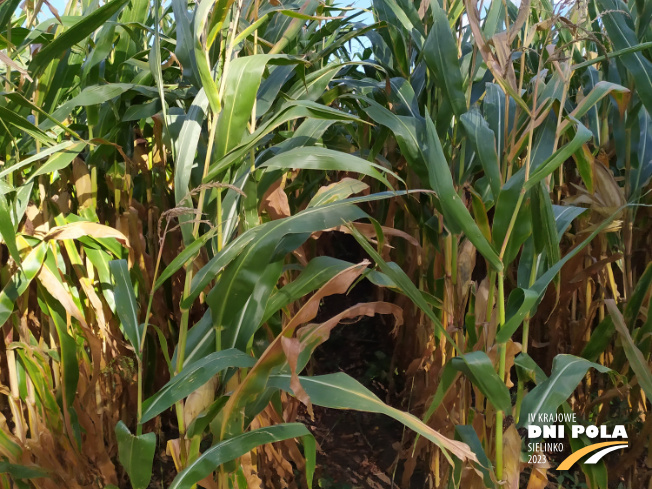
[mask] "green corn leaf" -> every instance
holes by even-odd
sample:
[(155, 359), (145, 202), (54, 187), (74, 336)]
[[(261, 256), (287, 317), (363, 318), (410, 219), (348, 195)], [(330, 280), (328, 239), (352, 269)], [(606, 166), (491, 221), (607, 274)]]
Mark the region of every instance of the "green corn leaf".
[(496, 150), (496, 146), (495, 135), (484, 118), (478, 110), (472, 109), (461, 116), (460, 120), (464, 127), (465, 131), (473, 145), (489, 182), (494, 199), (499, 195), (502, 183), (499, 160)]
[[(635, 47), (639, 42), (634, 31), (634, 25), (627, 5), (620, 0), (597, 0), (597, 4), (601, 12), (601, 20), (604, 24), (612, 44), (616, 50), (621, 50)], [(633, 77), (636, 83), (636, 89), (644, 106), (651, 115), (652, 113), (652, 63), (640, 52), (631, 52), (623, 55), (619, 58)]]
[(29, 68), (31, 73), (38, 73), (48, 65), (49, 63), (79, 42), (83, 40), (112, 17), (118, 13), (128, 2), (128, 0), (113, 0), (98, 8), (91, 13), (80, 17), (79, 21), (67, 29), (50, 43), (38, 52), (32, 59)]
[(496, 270), (502, 270), (503, 265), (495, 250), (482, 233), (466, 208), (455, 190), (451, 174), (432, 120), (427, 116), (427, 160), (431, 186), (436, 193), (440, 201), (446, 223), (453, 232), (463, 231), (479, 252), (490, 264)]
[(604, 81), (599, 81), (593, 88), (576, 106), (572, 113), (573, 117), (579, 119), (584, 116), (587, 112), (606, 96), (610, 94), (618, 102), (622, 102), (624, 96), (628, 96), (630, 92), (627, 88), (617, 84)]
[(431, 2), (430, 7), (433, 19), (428, 36), (423, 46), (422, 55), (426, 63), (445, 92), (456, 116), (460, 117), (467, 109), (466, 99), (463, 86), (463, 80), (457, 53), (457, 45), (450, 28), (447, 15), (438, 2)]
[(332, 278), (338, 273), (353, 265), (352, 263), (326, 256), (312, 258), (305, 267), (297, 278), (282, 288), (272, 295), (267, 303), (261, 322), (266, 322), (275, 312), (310, 293), (318, 289)]
[(553, 265), (540, 277), (536, 281), (533, 286), (527, 289), (518, 288), (511, 292), (506, 305), (506, 314), (507, 318), (506, 322), (500, 329), (496, 336), (496, 341), (500, 343), (505, 342), (511, 337), (520, 325), (525, 317), (537, 303), (547, 288), (550, 283), (568, 261), (578, 253), (612, 222), (623, 209), (619, 209), (595, 228), (593, 232), (578, 245), (576, 246), (559, 261)]
[(120, 320), (124, 334), (133, 347), (139, 358), (142, 354), (141, 350), (142, 332), (138, 320), (138, 307), (129, 272), (126, 260), (114, 260), (109, 263), (109, 268), (111, 272), (115, 286), (114, 293), (116, 308), (116, 312)]
[(496, 409), (507, 413), (511, 413), (511, 400), (509, 392), (505, 384), (497, 374), (491, 361), (485, 352), (479, 351), (475, 351), (454, 357), (451, 361), (452, 367), (463, 373), (483, 394), (493, 405)]
[(228, 368), (235, 367), (240, 368), (251, 367), (255, 362), (253, 358), (236, 349), (226, 349), (209, 355), (191, 364), (184, 365), (184, 368), (153, 396), (143, 402), (141, 422), (145, 423), (175, 404), (176, 402), (185, 398), (207, 382), (218, 373)]
[(217, 232), (217, 228), (215, 228), (203, 234), (203, 235), (196, 239), (188, 246), (171, 261), (156, 280), (152, 293), (162, 286), (164, 282), (170, 278), (180, 269), (197, 255), (203, 247)]
[[(649, 263), (643, 273), (639, 278), (631, 294), (627, 301), (624, 311), (623, 318), (624, 324), (627, 325), (629, 330), (633, 331), (636, 326), (638, 317), (642, 309), (648, 291), (652, 285), (652, 263)], [(649, 312), (647, 317), (650, 317)]]
[(441, 371), (439, 383), (434, 395), (431, 400), (428, 408), (423, 416), (423, 421), (427, 422), (439, 407), (453, 384), (460, 377), (460, 370), (456, 369), (454, 365), (448, 361)]
[(76, 143), (70, 141), (66, 141), (47, 148), (34, 155), (24, 159), (5, 169), (0, 172), (0, 178), (1, 178), (29, 165), (60, 151), (67, 154), (68, 150), (73, 152), (76, 150), (71, 148), (76, 147)]
[(634, 342), (630, 334), (629, 329), (622, 315), (613, 299), (606, 299), (605, 303), (611, 317), (616, 330), (619, 334), (622, 340), (622, 344), (625, 354), (642, 390), (645, 392), (646, 397), (652, 398), (652, 375), (648, 363), (643, 356), (641, 351)]
[(26, 290), (39, 271), (44, 260), (47, 248), (46, 243), (40, 243), (32, 249), (22, 262), (22, 266), (11, 278), (0, 293), (0, 325), (4, 324), (12, 313), (15, 304), (18, 299)]
[(32, 174), (26, 182), (30, 182), (40, 175), (50, 174), (61, 169), (65, 168), (72, 163), (72, 162), (86, 146), (86, 142), (78, 142), (53, 155)]
[(538, 254), (545, 250), (550, 263), (556, 263), (561, 259), (559, 247), (559, 235), (557, 229), (557, 224), (549, 194), (544, 183), (540, 182), (538, 186), (534, 187), (531, 193), (532, 211), (532, 230), (534, 238), (535, 249)]
[(17, 265), (20, 265), (21, 260), (16, 241), (16, 236), (14, 226), (12, 221), (10, 208), (4, 195), (0, 195), (0, 234), (8, 249), (13, 259)]
[(573, 220), (586, 211), (588, 209), (572, 206), (566, 206), (552, 205), (552, 207), (556, 224), (557, 234), (557, 243), (560, 242), (566, 230)]
[[(463, 461), (469, 459), (477, 462), (476, 457), (466, 444), (448, 439), (425, 424), (413, 415), (388, 406), (356, 380), (343, 373), (325, 375), (312, 377), (300, 377), (300, 383), (308, 395), (312, 403), (329, 408), (351, 410), (384, 414), (400, 422), (437, 445), (451, 462), (450, 453)], [(269, 378), (268, 386), (279, 388), (288, 392), (292, 392), (290, 386), (291, 375), (274, 375)]]
[(33, 466), (14, 464), (11, 463), (6, 460), (0, 460), (0, 474), (8, 474), (15, 479), (34, 479), (46, 477), (49, 477), (48, 472), (40, 467), (35, 465)]
[[(539, 182), (548, 176), (569, 158), (586, 142), (593, 136), (590, 130), (589, 130), (577, 120), (570, 119), (576, 127), (575, 134), (571, 141), (559, 149), (551, 156), (534, 169), (531, 173), (528, 181), (523, 184), (526, 191), (531, 189)], [(518, 171), (512, 178), (522, 178), (522, 173), (524, 169)]]
[(45, 365), (43, 363), (43, 359), (33, 356), (28, 356), (24, 349), (17, 349), (19, 363), (24, 369), (36, 392), (37, 396), (45, 411), (54, 418), (53, 423), (54, 427), (58, 428), (62, 426), (61, 412), (54, 393), (50, 387), (49, 383), (43, 374)]
[(35, 126), (25, 118), (13, 111), (0, 106), (0, 117), (5, 124), (8, 124), (16, 128), (20, 131), (23, 131), (30, 136), (41, 143), (48, 146), (55, 144), (55, 141), (42, 130)]
[(127, 426), (120, 420), (115, 427), (115, 433), (118, 446), (118, 459), (128, 474), (133, 489), (143, 489), (147, 488), (151, 479), (152, 475), (153, 462), (156, 448), (156, 436), (153, 432), (137, 436), (132, 435)]
[[(365, 217), (365, 213), (351, 204), (381, 200), (408, 194), (405, 190), (393, 192), (380, 192), (366, 196), (350, 198), (319, 207), (309, 208), (292, 216), (263, 224), (247, 231), (231, 242), (196, 274), (191, 284), (190, 294), (182, 300), (182, 307), (188, 307), (220, 272), (240, 254), (245, 248), (249, 248), (249, 259), (253, 260), (255, 255), (265, 246), (279, 245), (272, 248), (273, 253), (280, 255), (293, 251), (312, 233)], [(269, 263), (270, 256), (256, 256), (263, 263)], [(256, 271), (256, 275), (261, 272), (260, 264), (256, 264), (252, 269)], [(298, 242), (291, 241), (298, 236), (303, 236)], [(281, 241), (284, 236), (288, 236), (288, 241)], [(240, 276), (236, 274), (230, 280)], [(246, 261), (239, 266), (246, 266)]]
[(170, 486), (170, 489), (191, 489), (197, 483), (209, 475), (221, 465), (244, 455), (260, 445), (296, 438), (302, 439), (306, 461), (306, 476), (308, 487), (312, 487), (312, 481), (315, 467), (316, 451), (316, 445), (313, 435), (302, 423), (287, 423), (262, 428), (238, 435), (232, 438), (218, 442), (204, 452), (179, 473)]
[[(253, 331), (258, 328), (260, 319), (264, 312), (265, 304), (256, 304), (252, 296), (264, 283), (267, 290), (276, 283), (281, 271), (278, 265), (270, 266), (298, 247), (314, 232), (366, 217), (365, 213), (355, 205), (336, 205), (308, 209), (288, 218), (272, 221), (257, 227), (262, 228), (238, 258), (226, 268), (215, 287), (211, 290), (206, 299), (210, 307), (214, 325), (219, 328), (226, 328), (222, 347), (229, 348), (246, 345)], [(251, 322), (251, 313), (256, 320)], [(270, 271), (266, 273), (266, 267), (270, 267)], [(249, 318), (247, 325), (244, 318)]]
[(281, 61), (294, 62), (299, 61), (283, 55), (258, 54), (237, 58), (231, 62), (226, 74), (225, 89), (222, 101), (222, 108), (217, 123), (217, 132), (220, 136), (216, 142), (215, 154), (216, 158), (221, 158), (238, 145), (247, 131), (247, 125), (251, 119), (252, 112), (264, 71), (268, 63)]
[(352, 172), (370, 176), (383, 183), (392, 191), (393, 187), (380, 171), (384, 171), (400, 181), (403, 181), (395, 173), (377, 164), (368, 161), (353, 155), (346, 154), (338, 151), (317, 147), (300, 147), (278, 155), (264, 162), (260, 167), (266, 167), (270, 169), (299, 169), (330, 170)]
[(545, 424), (540, 416), (556, 414), (557, 410), (570, 396), (591, 367), (603, 373), (610, 372), (609, 368), (572, 355), (561, 354), (554, 357), (551, 376), (540, 383), (524, 397), (519, 417), (519, 425), (534, 424)]
[(218, 175), (240, 160), (259, 144), (263, 138), (287, 122), (300, 118), (311, 118), (341, 121), (351, 121), (362, 122), (357, 117), (338, 110), (309, 101), (291, 101), (278, 110), (272, 118), (260, 125), (256, 131), (250, 135), (245, 137), (241, 143), (223, 158), (211, 164), (210, 168), (203, 182), (207, 183), (215, 180)]
[(203, 123), (207, 116), (206, 112), (209, 104), (206, 92), (202, 88), (193, 101), (183, 122), (177, 141), (175, 141), (176, 151), (179, 160), (176, 162), (174, 179), (175, 183), (175, 200), (178, 205), (187, 194), (189, 189), (190, 176), (192, 168), (195, 162), (195, 155), (202, 130)]
[[(194, 52), (197, 68), (202, 85), (211, 108), (214, 114), (219, 114), (221, 107), (218, 89), (212, 74), (209, 57), (210, 45), (203, 45), (202, 38), (208, 17), (215, 2), (211, 0), (204, 0), (198, 4), (196, 9), (193, 28), (194, 32)], [(224, 2), (216, 2), (220, 4)]]
[(88, 107), (102, 104), (115, 98), (130, 90), (144, 92), (153, 97), (157, 96), (157, 92), (150, 87), (146, 87), (131, 83), (111, 83), (103, 85), (93, 85), (86, 88), (77, 95), (59, 106), (54, 112), (51, 117), (41, 123), (39, 127), (44, 130), (49, 129), (57, 125), (56, 121), (62, 121), (66, 119), (76, 107)]
[[(492, 463), (487, 456), (482, 444), (473, 426), (469, 425), (455, 425), (456, 440), (458, 438), (469, 446), (476, 456), (478, 460), (478, 463), (473, 462), (474, 467), (482, 473), (484, 483), (486, 488), (498, 487)], [(495, 4), (500, 2), (491, 2)]]

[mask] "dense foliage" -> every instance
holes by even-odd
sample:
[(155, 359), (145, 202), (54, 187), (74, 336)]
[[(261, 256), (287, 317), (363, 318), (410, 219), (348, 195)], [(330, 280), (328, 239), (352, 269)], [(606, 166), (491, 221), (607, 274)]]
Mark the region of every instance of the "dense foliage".
[[(2, 237), (0, 280), (0, 487), (73, 488), (112, 487), (230, 488), (311, 486), (318, 457), (314, 437), (301, 421), (312, 414), (312, 405), (386, 414), (411, 429), (400, 441), (398, 486), (408, 488), (416, 466), (427, 472), (429, 487), (547, 487), (646, 487), (650, 483), (652, 291), (650, 187), (652, 172), (652, 1), (582, 0), (577, 2), (436, 0), (373, 0), (373, 24), (361, 10), (317, 1), (202, 0), (72, 1), (59, 13), (45, 0), (4, 0), (0, 5), (0, 233)], [(309, 376), (311, 356), (337, 326), (381, 314), (394, 328), (390, 377), (397, 377), (392, 407), (344, 372)], [(523, 427), (531, 415), (572, 412), (588, 424), (626, 425), (628, 452), (559, 474), (551, 464), (529, 465)], [(359, 302), (340, 299), (362, 282), (373, 284), (374, 294)], [(167, 479), (152, 469), (166, 450), (177, 471)], [(347, 234), (361, 259), (353, 261), (335, 245)], [(332, 295), (347, 305), (325, 308)], [(569, 440), (573, 450), (583, 446), (582, 440)]]

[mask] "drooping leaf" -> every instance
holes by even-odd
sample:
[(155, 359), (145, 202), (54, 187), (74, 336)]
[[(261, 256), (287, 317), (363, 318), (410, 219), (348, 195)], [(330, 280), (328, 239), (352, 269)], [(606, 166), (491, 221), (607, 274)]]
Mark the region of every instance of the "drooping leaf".
[[(309, 397), (312, 403), (334, 409), (348, 409), (385, 414), (400, 422), (431, 441), (441, 448), (444, 454), (450, 459), (449, 453), (463, 461), (469, 460), (478, 462), (476, 457), (466, 444), (447, 438), (425, 424), (413, 415), (389, 406), (353, 378), (343, 373), (336, 373), (327, 375), (308, 377), (300, 377), (301, 385)], [(276, 387), (291, 392), (290, 385), (291, 375), (275, 375), (270, 377), (268, 385)]]
[(557, 410), (570, 396), (591, 367), (603, 373), (610, 372), (609, 368), (572, 355), (561, 354), (554, 357), (552, 371), (550, 377), (540, 383), (524, 397), (519, 417), (519, 425), (532, 424), (545, 424), (545, 417), (555, 414)]
[(89, 14), (80, 17), (79, 21), (67, 29), (50, 43), (35, 54), (29, 67), (31, 72), (37, 73), (45, 67), (52, 61), (60, 56), (65, 50), (69, 49), (79, 42), (83, 40), (117, 13), (128, 3), (128, 0), (112, 0)]
[(610, 314), (614, 325), (622, 340), (622, 345), (626, 356), (639, 384), (647, 397), (652, 399), (652, 374), (648, 363), (639, 348), (635, 345), (622, 314), (618, 309), (613, 299), (606, 299), (605, 303)]
[[(597, 0), (597, 4), (601, 12), (601, 19), (607, 31), (610, 40), (617, 51), (633, 47), (640, 43), (635, 33), (628, 7), (622, 0)], [(632, 75), (636, 83), (636, 89), (649, 114), (652, 113), (652, 63), (640, 52), (632, 52), (619, 57), (621, 61)]]
[(254, 363), (254, 359), (239, 350), (233, 349), (226, 349), (209, 355), (197, 361), (187, 365), (153, 396), (144, 402), (141, 422), (144, 423), (150, 420), (173, 405), (178, 401), (185, 398), (208, 381), (218, 373), (228, 368), (235, 367), (251, 367)]
[(306, 476), (308, 487), (312, 487), (312, 481), (315, 467), (316, 447), (313, 435), (305, 426), (299, 423), (288, 423), (261, 428), (241, 434), (229, 439), (217, 443), (203, 453), (178, 474), (170, 486), (170, 489), (189, 489), (216, 470), (221, 465), (235, 459), (249, 452), (260, 445), (296, 438), (302, 438), (306, 463)]
[(485, 352), (480, 351), (476, 351), (457, 356), (451, 359), (451, 363), (453, 367), (463, 373), (482, 393), (494, 406), (498, 410), (509, 413), (512, 407), (509, 391), (504, 383), (497, 374), (491, 361)]

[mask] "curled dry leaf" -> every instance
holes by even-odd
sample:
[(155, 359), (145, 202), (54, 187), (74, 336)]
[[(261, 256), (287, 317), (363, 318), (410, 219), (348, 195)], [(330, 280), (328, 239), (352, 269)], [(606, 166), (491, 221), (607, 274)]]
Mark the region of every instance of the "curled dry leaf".
[[(351, 225), (372, 242), (372, 243), (377, 244), (376, 237), (376, 228), (371, 224), (354, 222), (348, 225), (343, 225), (331, 228), (320, 232), (336, 231), (348, 234), (351, 234), (349, 227)], [(380, 226), (385, 236), (392, 236), (401, 237), (420, 250), (421, 246), (418, 240), (409, 234), (399, 229), (384, 226)], [(383, 243), (385, 247), (390, 247), (388, 243)]]
[(281, 344), (291, 370), (291, 381), (290, 386), (296, 398), (305, 405), (312, 420), (314, 420), (314, 413), (312, 408), (312, 404), (308, 395), (300, 383), (297, 370), (298, 358), (302, 350), (302, 346), (299, 340), (296, 338), (281, 337)]
[(310, 324), (297, 331), (298, 338), (292, 338), (282, 337), (282, 346), (291, 370), (291, 387), (295, 396), (308, 408), (309, 414), (313, 417), (310, 399), (300, 383), (297, 368), (299, 355), (308, 348), (312, 352), (321, 344), (328, 340), (331, 330), (345, 319), (358, 318), (362, 316), (372, 317), (377, 314), (392, 314), (395, 319), (395, 328), (400, 327), (403, 323), (402, 309), (397, 305), (385, 302), (358, 303), (321, 324)]
[(367, 259), (344, 270), (332, 278), (318, 290), (312, 296), (282, 330), (281, 334), (271, 343), (232, 394), (223, 409), (221, 435), (225, 435), (231, 422), (238, 412), (245, 407), (250, 397), (255, 390), (254, 386), (263, 378), (268, 377), (272, 368), (281, 364), (285, 358), (283, 343), (283, 338), (292, 338), (297, 327), (311, 320), (317, 315), (321, 300), (330, 295), (346, 293), (355, 280), (365, 271), (370, 263)]
[(71, 223), (61, 226), (54, 227), (45, 235), (44, 240), (56, 240), (77, 239), (81, 237), (88, 236), (95, 238), (114, 238), (126, 247), (129, 247), (129, 240), (124, 234), (117, 230), (108, 226), (92, 222), (83, 221)]

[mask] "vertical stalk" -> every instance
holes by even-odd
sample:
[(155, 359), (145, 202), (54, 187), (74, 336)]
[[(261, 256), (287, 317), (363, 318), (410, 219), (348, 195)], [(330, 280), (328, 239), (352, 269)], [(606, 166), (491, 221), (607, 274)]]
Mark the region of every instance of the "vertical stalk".
[[(623, 227), (624, 254), (623, 261), (623, 279), (624, 301), (629, 300), (633, 287), (633, 276), (631, 259), (632, 255), (632, 241), (633, 229), (634, 207), (628, 207), (625, 211), (625, 221)], [(631, 130), (629, 127), (626, 131), (626, 148), (625, 189), (625, 199), (629, 199), (632, 191), (630, 184), (631, 166)]]
[[(515, 415), (515, 420), (518, 424), (521, 404), (524, 394), (524, 382), (519, 379), (517, 383), (517, 393), (514, 417)], [(529, 340), (530, 317), (528, 313), (524, 320), (522, 334), (522, 352), (527, 355)], [(530, 287), (534, 284), (536, 277), (536, 270), (538, 259), (536, 253), (533, 255), (530, 273), (529, 282)]]
[[(499, 481), (503, 479), (503, 432), (504, 412), (500, 410), (496, 411), (495, 434), (496, 471), (496, 476)], [(505, 323), (505, 308), (504, 285), (504, 272), (502, 270), (498, 272), (498, 300), (499, 330)], [(505, 343), (500, 342), (498, 346), (499, 365), (498, 370), (499, 377), (504, 381), (505, 377), (506, 351)]]

